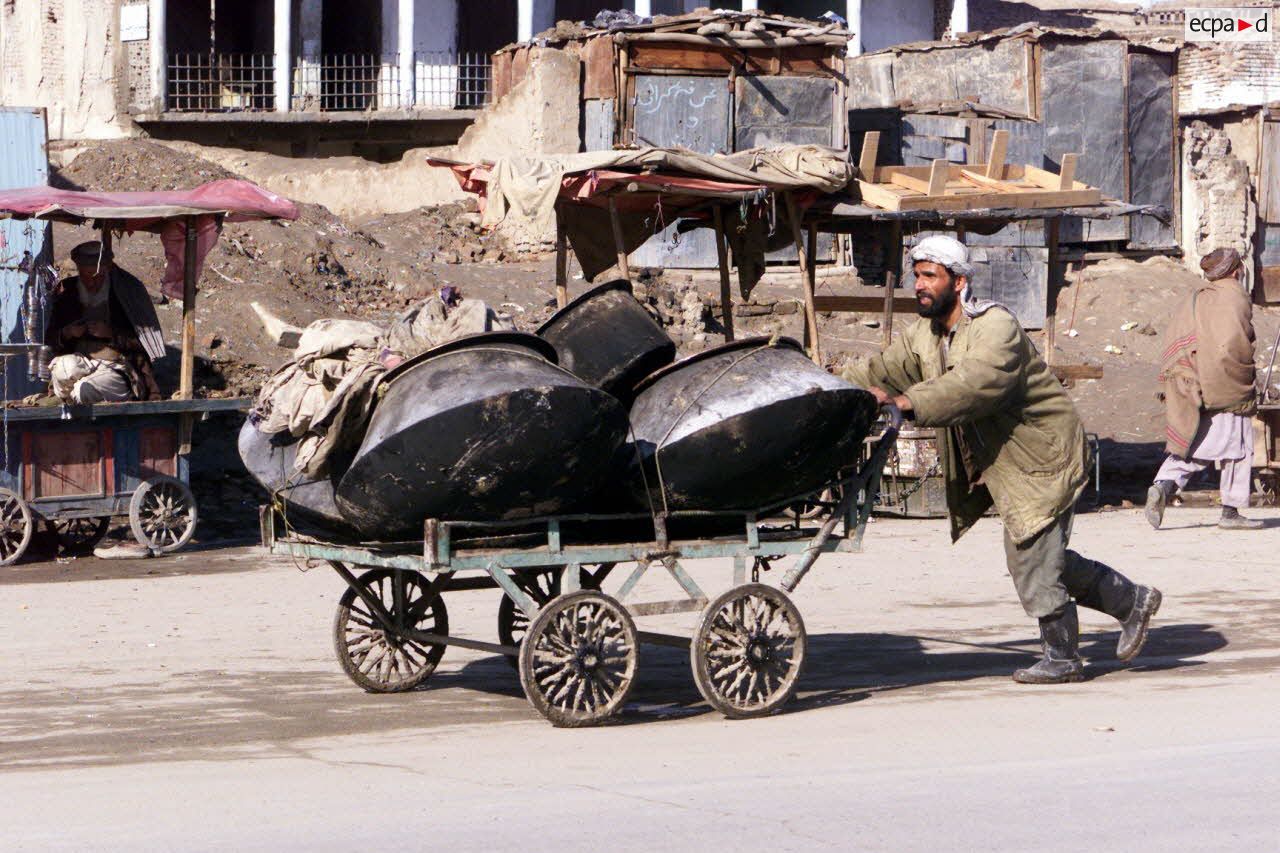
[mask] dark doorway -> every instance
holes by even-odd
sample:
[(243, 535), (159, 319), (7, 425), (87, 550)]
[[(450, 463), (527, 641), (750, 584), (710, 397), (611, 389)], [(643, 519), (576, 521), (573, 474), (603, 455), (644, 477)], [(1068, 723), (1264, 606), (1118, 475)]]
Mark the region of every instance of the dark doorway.
[(828, 11), (832, 11), (843, 17), (846, 10), (846, 4), (835, 2), (831, 0), (760, 0), (759, 8), (766, 13), (798, 18), (819, 19), (821, 15)]
[(374, 109), (392, 103), (399, 93), (394, 79), (397, 65), (396, 56), (382, 54), (382, 0), (323, 0), (321, 38), (320, 101), (322, 110), (338, 111)]
[(458, 50), (460, 54), (475, 53), (490, 54), (517, 40), (518, 0), (473, 0), (458, 4)]
[(592, 21), (601, 10), (634, 10), (634, 0), (588, 0), (555, 0), (555, 20), (586, 21)]

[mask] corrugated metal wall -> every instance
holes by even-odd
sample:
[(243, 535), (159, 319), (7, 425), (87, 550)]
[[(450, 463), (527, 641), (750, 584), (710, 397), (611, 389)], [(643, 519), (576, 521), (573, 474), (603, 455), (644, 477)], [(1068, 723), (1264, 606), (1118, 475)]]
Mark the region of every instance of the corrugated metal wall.
[[(0, 341), (7, 343), (27, 343), (25, 301), (37, 267), (49, 261), (52, 251), (52, 233), (49, 224), (32, 221), (0, 220)], [(44, 110), (36, 108), (0, 107), (0, 190), (48, 184), (47, 134)], [(0, 392), (7, 392), (6, 399), (18, 399), (37, 390), (44, 384), (29, 379), (27, 359), (20, 356), (6, 359), (7, 369)], [(36, 317), (37, 340), (43, 334), (43, 317)]]

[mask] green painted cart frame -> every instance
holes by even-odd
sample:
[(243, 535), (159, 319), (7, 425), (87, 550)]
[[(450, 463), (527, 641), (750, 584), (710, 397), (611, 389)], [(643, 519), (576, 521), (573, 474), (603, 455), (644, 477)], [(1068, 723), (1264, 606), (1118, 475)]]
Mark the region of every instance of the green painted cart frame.
[[(634, 682), (640, 641), (688, 648), (697, 689), (717, 711), (735, 719), (775, 713), (794, 694), (807, 646), (801, 615), (788, 597), (822, 553), (860, 553), (885, 463), (901, 425), (901, 414), (891, 409), (889, 425), (852, 474), (815, 492), (751, 512), (678, 512), (650, 515), (569, 515), (509, 522), (425, 521), (423, 539), (410, 542), (342, 544), (291, 531), (279, 506), (265, 506), (261, 513), (262, 542), (271, 554), (327, 563), (346, 583), (334, 624), (335, 652), (352, 681), (370, 692), (401, 692), (424, 684), (450, 645), (504, 655), (516, 661), (522, 687), (533, 706), (556, 726), (582, 726), (603, 722), (623, 705)], [(505, 592), (498, 613), (499, 644), (450, 635), (443, 595), (447, 592), (496, 588)], [(681, 561), (704, 558), (733, 559), (732, 588), (712, 600), (684, 568)], [(692, 638), (636, 630), (634, 618), (698, 611), (701, 615)], [(633, 601), (638, 583), (657, 565), (677, 583), (684, 597), (655, 601)], [(640, 524), (653, 535), (636, 540), (598, 540), (590, 531)], [(775, 587), (760, 582), (760, 573), (786, 557), (799, 557)], [(714, 524), (720, 535), (686, 538), (668, 534), (690, 523)], [(602, 588), (617, 566), (635, 564), (611, 595)]]

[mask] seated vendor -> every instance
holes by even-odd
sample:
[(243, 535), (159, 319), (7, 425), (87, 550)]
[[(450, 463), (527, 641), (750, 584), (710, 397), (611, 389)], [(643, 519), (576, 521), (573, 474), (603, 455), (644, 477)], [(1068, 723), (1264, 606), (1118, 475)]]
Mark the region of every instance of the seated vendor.
[(79, 274), (61, 281), (54, 294), (46, 341), (56, 354), (50, 365), (53, 393), (64, 402), (79, 404), (159, 399), (160, 395), (154, 376), (151, 359), (139, 340), (138, 332), (113, 288), (113, 281), (122, 286), (138, 282), (130, 274), (113, 266), (109, 251), (104, 251), (101, 243), (94, 241), (79, 244), (70, 252)]

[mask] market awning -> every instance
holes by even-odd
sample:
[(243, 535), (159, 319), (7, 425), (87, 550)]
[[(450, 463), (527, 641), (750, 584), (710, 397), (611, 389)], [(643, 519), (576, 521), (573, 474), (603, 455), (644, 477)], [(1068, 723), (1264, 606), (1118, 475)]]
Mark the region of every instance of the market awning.
[(298, 207), (289, 200), (245, 180), (226, 179), (210, 182), (190, 190), (143, 192), (102, 192), (65, 190), (44, 186), (0, 191), (0, 217), (31, 218), (77, 223), (89, 220), (101, 220), (118, 223), (127, 230), (145, 230), (164, 220), (203, 215), (223, 215), (229, 222), (263, 219), (298, 219)]

